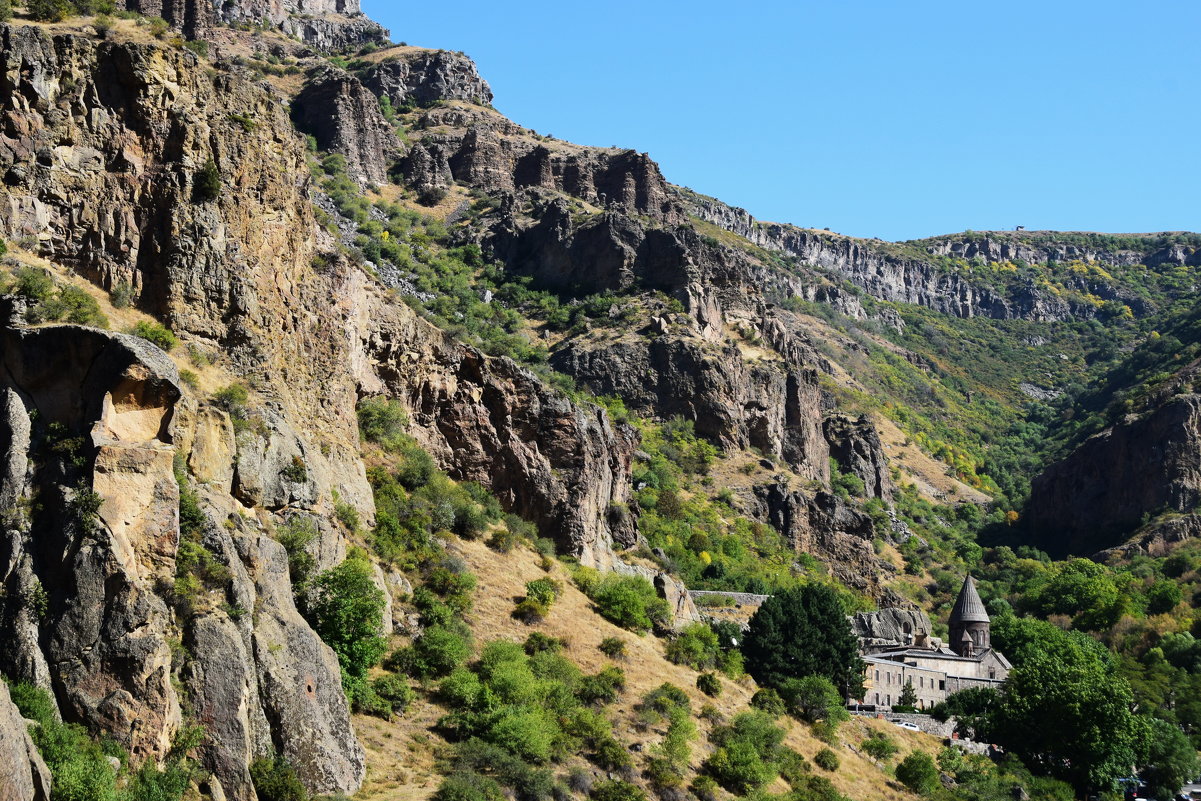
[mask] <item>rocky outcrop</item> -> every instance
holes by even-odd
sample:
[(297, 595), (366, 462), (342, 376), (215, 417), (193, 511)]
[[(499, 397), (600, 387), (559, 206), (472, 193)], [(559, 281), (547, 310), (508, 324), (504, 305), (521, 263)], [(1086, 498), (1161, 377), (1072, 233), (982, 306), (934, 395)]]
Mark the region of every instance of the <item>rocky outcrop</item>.
[(1181, 395), (1138, 418), (1122, 422), (1094, 436), (1032, 481), (1029, 504), (1023, 517), (1028, 534), (1039, 547), (1054, 555), (1089, 555), (1110, 546), (1137, 527), (1144, 518), (1166, 512), (1191, 512), (1201, 501), (1201, 395)]
[(851, 628), (856, 637), (860, 638), (865, 647), (907, 646), (916, 644), (920, 638), (929, 636), (932, 631), (931, 621), (925, 613), (918, 609), (885, 608), (869, 612), (856, 613), (851, 619)]
[(363, 76), (363, 83), (380, 97), (387, 97), (396, 108), (413, 105), (424, 106), (440, 101), (456, 100), (481, 105), (490, 105), (493, 98), (491, 88), (479, 75), (474, 62), (461, 53), (439, 50), (404, 49), (399, 54), (387, 57), (381, 62), (367, 69)]
[(614, 561), (614, 548), (635, 544), (634, 520), (628, 511), (630, 462), (637, 436), (630, 426), (612, 424), (602, 408), (574, 403), (507, 358), (490, 358), (460, 343), (413, 314), (406, 306), (394, 304), (369, 291), (361, 278), (362, 287), (352, 295), (361, 299), (347, 322), (362, 355), (355, 366), (363, 393), (397, 396), (409, 410), (413, 434), (458, 479), (477, 481), (496, 492), (505, 508), (534, 522), (563, 548), (587, 563), (605, 566)]
[(0, 801), (50, 801), (51, 777), (27, 730), (27, 724), (12, 701), (6, 684), (0, 680)]
[(894, 489), (889, 468), (878, 433), (865, 416), (853, 420), (845, 416), (835, 415), (826, 419), (823, 424), (823, 432), (830, 449), (830, 454), (837, 462), (841, 471), (856, 476), (863, 482), (866, 496), (891, 501)]
[(215, 5), (219, 7), (219, 3), (215, 4), (212, 0), (121, 0), (119, 5), (130, 11), (134, 11), (149, 17), (159, 17), (164, 19), (174, 27), (179, 29), (189, 38), (194, 39), (201, 38), (212, 25), (215, 20)]
[(810, 553), (830, 563), (833, 575), (841, 582), (875, 598), (881, 607), (909, 607), (913, 604), (883, 585), (896, 572), (891, 564), (876, 557), (872, 543), (875, 533), (872, 519), (835, 495), (822, 491), (811, 493), (790, 487), (782, 482), (755, 485), (750, 495), (744, 498), (746, 509), (751, 516), (770, 525), (784, 536), (798, 552)]
[(220, 20), (226, 23), (269, 24), (317, 49), (329, 52), (337, 52), (360, 48), (367, 44), (387, 44), (388, 31), (362, 14), (359, 0), (212, 0), (214, 9)]
[(643, 415), (667, 419), (678, 415), (694, 422), (697, 433), (727, 450), (761, 449), (768, 456), (782, 458), (803, 476), (825, 482), (829, 481), (828, 452), (821, 430), (822, 396), (815, 370), (794, 367), (781, 360), (747, 363), (734, 343), (709, 344), (696, 337), (650, 336), (648, 331), (643, 335), (627, 336), (618, 341), (582, 339), (571, 341), (552, 356), (551, 364), (599, 394), (620, 396), (629, 408)]
[[(588, 148), (554, 140), (519, 127), (490, 109), (449, 106), (427, 110), (416, 122), (416, 127), (424, 130), (423, 143), (437, 146), (446, 158), (454, 180), (490, 193), (508, 193), (531, 188), (551, 190), (576, 197), (596, 208), (617, 210), (655, 222), (673, 225), (684, 221), (682, 209), (653, 159), (632, 150)], [(368, 73), (375, 86), (386, 90), (379, 73)], [(405, 172), (407, 181), (418, 177)]]
[(1192, 266), (1201, 265), (1201, 250), (1194, 245), (1162, 242), (1153, 234), (1141, 238), (1145, 240), (1144, 246), (1136, 249), (1113, 244), (1105, 244), (1103, 236), (1096, 236), (1097, 244), (1078, 244), (1049, 240), (1039, 232), (1015, 233), (996, 233), (959, 237), (953, 235), (915, 241), (931, 255), (946, 256), (967, 260), (980, 259), (989, 262), (1025, 262), (1031, 264), (1078, 261), (1113, 266), (1129, 266), (1140, 264), (1150, 266), (1169, 265)]
[(323, 68), (312, 74), (292, 103), (293, 119), (299, 129), (314, 136), (320, 149), (344, 155), (350, 176), (363, 184), (378, 184), (386, 181), (389, 168), (396, 158), (400, 147), (395, 131), (384, 117), (377, 98), (353, 76), (335, 68)]

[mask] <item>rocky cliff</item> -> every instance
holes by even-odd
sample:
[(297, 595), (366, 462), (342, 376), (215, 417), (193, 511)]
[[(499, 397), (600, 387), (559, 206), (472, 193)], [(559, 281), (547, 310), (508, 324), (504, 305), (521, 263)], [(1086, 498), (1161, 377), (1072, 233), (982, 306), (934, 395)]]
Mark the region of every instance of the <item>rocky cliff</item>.
[(1066, 458), (1054, 464), (1033, 481), (1024, 523), (1038, 546), (1056, 555), (1088, 555), (1112, 544), (1137, 527), (1144, 518), (1166, 512), (1189, 512), (1201, 501), (1201, 467), (1196, 456), (1201, 445), (1201, 395), (1182, 395), (1139, 417), (1114, 426), (1087, 440)]
[[(1033, 279), (1004, 290), (946, 270), (922, 254), (995, 262), (1018, 261), (1033, 264), (1077, 260), (1110, 265), (1159, 264), (1193, 265), (1201, 262), (1201, 250), (1190, 245), (1166, 244), (1146, 250), (1047, 242), (1018, 233), (981, 236), (945, 237), (899, 244), (874, 240), (858, 239), (822, 231), (756, 220), (746, 211), (691, 192), (680, 191), (690, 214), (734, 233), (763, 248), (788, 255), (802, 263), (841, 276), (880, 300), (919, 305), (956, 317), (983, 317), (1047, 322), (1094, 318), (1096, 305), (1063, 297), (1039, 287)], [(1120, 300), (1140, 312), (1146, 308), (1139, 298), (1103, 281), (1079, 279), (1075, 288), (1106, 300)]]

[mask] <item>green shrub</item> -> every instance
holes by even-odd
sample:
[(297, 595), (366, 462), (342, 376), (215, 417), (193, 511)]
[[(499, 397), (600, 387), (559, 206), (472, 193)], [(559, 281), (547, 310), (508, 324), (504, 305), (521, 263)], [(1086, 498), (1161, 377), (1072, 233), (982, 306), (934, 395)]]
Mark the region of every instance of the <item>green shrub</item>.
[(419, 678), (434, 678), (448, 675), (458, 667), (467, 661), (471, 654), (471, 646), (468, 633), (463, 626), (439, 625), (427, 628), (419, 638), (410, 646), (394, 655), (390, 663), (412, 676)]
[(562, 586), (555, 580), (548, 578), (541, 578), (526, 583), (526, 592), (528, 597), (538, 602), (549, 606), (558, 598), (562, 590)]
[(343, 670), (352, 677), (361, 677), (383, 657), (387, 643), (381, 635), (384, 595), (374, 582), (370, 563), (364, 558), (353, 553), (341, 564), (321, 574), (313, 581), (308, 600), (308, 616), (315, 630), (337, 655)]
[(808, 763), (802, 755), (790, 748), (781, 748), (778, 762), (780, 775), (794, 788), (798, 787), (808, 774), (810, 769)]
[(893, 739), (883, 732), (875, 732), (862, 742), (862, 750), (875, 760), (884, 761), (891, 759), (900, 750)]
[(54, 292), (56, 286), (54, 280), (49, 273), (44, 270), (31, 267), (20, 267), (14, 273), (14, 282), (9, 290), (32, 303), (38, 303), (48, 300)]
[(646, 793), (636, 786), (621, 780), (614, 779), (595, 783), (588, 796), (594, 801), (647, 801)]
[(193, 195), (195, 201), (201, 203), (212, 202), (220, 196), (222, 188), (222, 179), (220, 171), (214, 160), (210, 159), (195, 173)]
[(697, 688), (702, 692), (712, 697), (719, 697), (722, 692), (722, 686), (720, 680), (717, 675), (711, 672), (707, 672), (699, 674), (696, 681)]
[(756, 691), (752, 698), (750, 703), (752, 708), (760, 710), (770, 715), (774, 718), (778, 718), (787, 712), (786, 706), (783, 700), (775, 690), (770, 688), (764, 688)]
[(931, 793), (940, 786), (938, 769), (930, 755), (920, 751), (914, 751), (904, 758), (897, 766), (895, 771), (897, 779), (914, 792), (921, 795), (926, 795)]
[(815, 754), (813, 761), (816, 765), (824, 770), (833, 772), (839, 769), (840, 761), (836, 753), (829, 748), (823, 748)]
[(250, 772), (253, 785), (260, 801), (307, 801), (308, 794), (295, 771), (284, 757), (278, 754), (270, 757), (256, 759), (250, 766)]
[(587, 704), (606, 704), (614, 702), (625, 687), (626, 681), (624, 671), (619, 667), (611, 665), (604, 668), (596, 674), (582, 678), (576, 694), (580, 701)]
[(301, 602), (300, 606), (305, 607), (305, 595), (317, 562), (307, 549), (319, 533), (316, 521), (306, 515), (294, 513), (276, 530), (276, 539), (283, 547), (288, 557), (289, 572), (294, 594)]
[(26, 0), (25, 5), (27, 13), (35, 20), (50, 22), (58, 22), (63, 20), (72, 12), (73, 8), (67, 0)]
[(624, 640), (618, 637), (606, 637), (599, 643), (598, 648), (603, 654), (613, 659), (624, 659), (627, 654), (627, 646)]
[(791, 712), (800, 719), (810, 723), (815, 723), (825, 720), (839, 721), (847, 717), (841, 694), (831, 681), (824, 676), (808, 676), (798, 679), (788, 679), (780, 685), (779, 692)]
[(671, 615), (666, 601), (659, 597), (653, 585), (646, 579), (640, 576), (622, 576), (610, 574), (602, 578), (590, 594), (601, 615), (620, 626), (635, 631), (647, 631), (656, 625), (665, 624)]
[(404, 678), (394, 675), (386, 675), (375, 679), (371, 685), (373, 692), (389, 704), (391, 714), (403, 714), (415, 698), (415, 693)]
[(708, 624), (697, 622), (688, 625), (666, 645), (666, 657), (673, 663), (686, 665), (696, 670), (708, 669), (716, 666), (721, 655), (717, 636)]
[(503, 801), (504, 795), (502, 788), (495, 780), (472, 772), (459, 772), (446, 777), (433, 796), (433, 801)]
[(166, 352), (173, 349), (178, 341), (174, 334), (168, 329), (155, 322), (139, 321), (131, 331), (133, 335), (150, 342)]
[(518, 756), (526, 760), (538, 763), (549, 762), (555, 742), (556, 726), (545, 709), (520, 706), (506, 706), (494, 717), (486, 733), (486, 739), (508, 749)]
[(408, 422), (408, 417), (402, 405), (395, 400), (379, 397), (365, 399), (358, 404), (357, 411), (360, 434), (364, 440), (380, 445), (389, 451), (401, 451), (407, 438), (405, 432)]
[(50, 298), (42, 302), (35, 310), (31, 310), (34, 315), (44, 320), (64, 321), (70, 323), (104, 328), (108, 328), (108, 319), (100, 310), (98, 302), (83, 289), (70, 285), (64, 285)]
[(533, 655), (539, 653), (557, 653), (563, 649), (567, 644), (564, 639), (551, 636), (538, 632), (532, 632), (527, 638), (524, 645), (524, 649), (527, 655)]
[(712, 777), (702, 774), (697, 774), (689, 785), (689, 789), (696, 797), (700, 801), (716, 801), (717, 795), (718, 784)]
[(85, 729), (77, 724), (65, 724), (56, 719), (54, 703), (49, 694), (40, 688), (26, 684), (15, 684), (10, 687), (11, 697), (22, 717), (36, 721), (37, 726), (30, 729), (31, 737), (51, 772), (54, 786), (54, 798), (69, 801), (117, 801), (116, 775), (108, 763), (107, 756), (98, 745), (89, 738)]
[(246, 386), (239, 382), (235, 382), (215, 392), (212, 398), (212, 403), (229, 414), (236, 433), (245, 430), (248, 426), (248, 412), (249, 392)]

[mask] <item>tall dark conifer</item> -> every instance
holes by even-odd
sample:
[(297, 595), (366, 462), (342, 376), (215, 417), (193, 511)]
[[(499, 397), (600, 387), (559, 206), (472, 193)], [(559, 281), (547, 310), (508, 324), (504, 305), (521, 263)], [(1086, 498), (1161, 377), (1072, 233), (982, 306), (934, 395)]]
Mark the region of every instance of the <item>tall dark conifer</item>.
[(841, 692), (856, 698), (862, 695), (863, 665), (858, 653), (858, 644), (837, 594), (827, 586), (815, 584), (785, 591), (769, 597), (752, 618), (742, 648), (748, 672), (763, 686), (777, 687), (787, 679), (814, 675), (828, 677)]

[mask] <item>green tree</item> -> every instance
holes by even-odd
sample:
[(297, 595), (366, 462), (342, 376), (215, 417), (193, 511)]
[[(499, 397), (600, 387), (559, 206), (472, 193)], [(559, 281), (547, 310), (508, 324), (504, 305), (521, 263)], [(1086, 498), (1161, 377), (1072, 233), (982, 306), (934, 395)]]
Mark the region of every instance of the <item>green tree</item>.
[(309, 614), (315, 630), (335, 652), (344, 671), (350, 676), (360, 678), (380, 660), (386, 650), (386, 642), (381, 635), (384, 604), (384, 593), (374, 584), (370, 563), (360, 554), (353, 554), (336, 567), (322, 573), (313, 582), (308, 605)]
[(939, 773), (934, 761), (930, 755), (921, 751), (915, 751), (906, 756), (896, 767), (896, 777), (907, 787), (914, 792), (922, 795), (931, 794), (939, 785)]
[(915, 708), (918, 702), (917, 694), (910, 678), (906, 683), (898, 699), (898, 706), (903, 707)]
[(838, 721), (846, 716), (841, 693), (826, 676), (808, 676), (800, 679), (788, 679), (780, 685), (779, 692), (790, 712), (800, 719), (810, 723), (828, 720)]
[(65, 0), (26, 0), (25, 6), (27, 11), (32, 18), (37, 20), (53, 22), (61, 21), (67, 17), (72, 9), (69, 3)]
[(1171, 801), (1183, 785), (1198, 774), (1199, 766), (1197, 752), (1188, 738), (1177, 725), (1158, 719), (1151, 719), (1149, 723), (1149, 729), (1147, 764), (1141, 774), (1148, 787), (1151, 796), (1160, 801)]
[(1117, 778), (1128, 774), (1146, 735), (1146, 721), (1132, 713), (1133, 698), (1129, 684), (1118, 674), (1112, 656), (1103, 646), (1079, 632), (1063, 632), (1048, 624), (1024, 627), (1043, 641), (1043, 647), (1034, 647), (1034, 639), (1021, 648), (990, 724), (994, 738), (1010, 752), (1019, 756), (1033, 771), (1065, 780), (1081, 792), (1109, 789)]
[(842, 604), (834, 590), (822, 584), (810, 584), (799, 588), (785, 590), (768, 598), (751, 619), (742, 647), (747, 669), (760, 685), (779, 688), (787, 679), (809, 676), (826, 676), (841, 692), (855, 698), (862, 695), (863, 663), (858, 654), (858, 643), (852, 632)]

